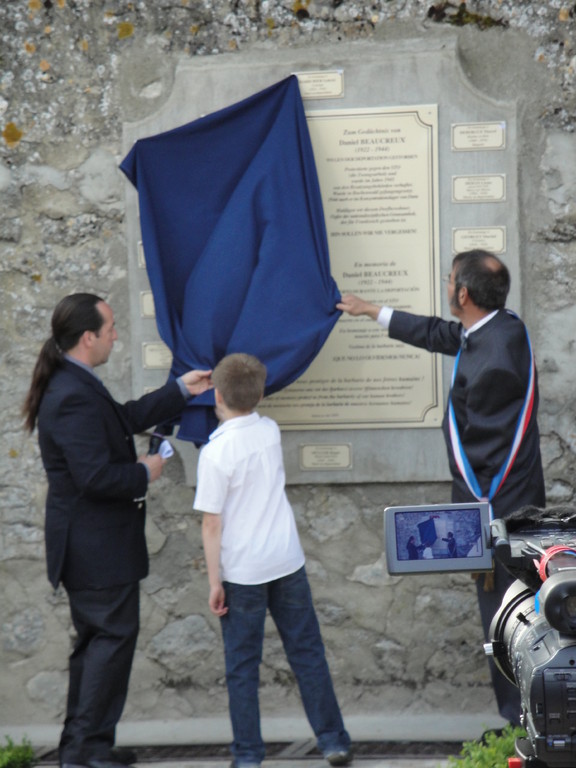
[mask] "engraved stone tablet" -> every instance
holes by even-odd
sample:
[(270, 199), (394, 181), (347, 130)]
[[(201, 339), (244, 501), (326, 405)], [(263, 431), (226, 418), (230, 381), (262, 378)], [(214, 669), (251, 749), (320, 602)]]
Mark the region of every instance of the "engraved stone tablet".
[(506, 147), (506, 127), (504, 122), (489, 122), (487, 123), (476, 123), (456, 124), (452, 126), (452, 150), (457, 151), (502, 150)]
[(145, 257), (144, 253), (143, 244), (141, 240), (137, 244), (137, 253), (138, 267), (144, 269), (146, 268)]
[(142, 291), (140, 295), (140, 301), (141, 317), (150, 319), (155, 318), (155, 309), (153, 296), (152, 291)]
[[(399, 108), (309, 111), (308, 120), (320, 182), (330, 251), (332, 273), (342, 292), (357, 293), (376, 303), (432, 315), (440, 300), (437, 191), (437, 110), (434, 104)], [(382, 428), (385, 424), (406, 427), (440, 425), (443, 410), (441, 368), (436, 357), (423, 350), (390, 341), (380, 327), (368, 318), (342, 317), (311, 366), (293, 385), (265, 400), (263, 410), (278, 421), (284, 429), (333, 429)]]
[(300, 446), (299, 455), (300, 469), (305, 470), (344, 470), (352, 468), (352, 454), (351, 445), (347, 444), (309, 444)]
[(332, 71), (298, 72), (295, 73), (298, 78), (300, 88), (300, 92), (303, 99), (314, 99), (341, 98), (344, 94), (344, 75), (342, 70)]
[(480, 203), (503, 202), (506, 198), (506, 176), (503, 174), (481, 174), (483, 175), (465, 176), (454, 176), (452, 180), (452, 196), (453, 202), (460, 203)]
[[(304, 49), (255, 49), (230, 57), (196, 57), (179, 62), (171, 88), (159, 109), (123, 126), (125, 153), (137, 139), (169, 130), (236, 103), (296, 72), (308, 115), (325, 215), (333, 276), (341, 292), (354, 291), (367, 299), (418, 312), (450, 317), (450, 306), (439, 276), (449, 273), (453, 252), (479, 246), (504, 254), (513, 279), (507, 306), (521, 313), (522, 280), (518, 226), (518, 164), (516, 103), (496, 101), (467, 80), (455, 41), (423, 39), (415, 46), (411, 40), (363, 40), (361, 46), (346, 41)], [(275, 396), (273, 414), (280, 422), (288, 483), (323, 483), (436, 481), (450, 478), (440, 424), (454, 361), (389, 340), (385, 331), (369, 319), (341, 317), (320, 355), (301, 379)], [(140, 293), (150, 289), (141, 253), (137, 193), (126, 183), (126, 219), (131, 291), (131, 331), (133, 360), (134, 393), (159, 384), (170, 365), (169, 354), (154, 348), (144, 357), (141, 346), (159, 339), (152, 319), (142, 318)], [(178, 450), (186, 455), (187, 482), (195, 483), (196, 447), (178, 440)], [(344, 460), (344, 445), (350, 445), (351, 467)], [(431, 105), (437, 117), (413, 105)], [(318, 139), (327, 124), (328, 142)]]
[(503, 254), (506, 250), (506, 227), (476, 227), (474, 228), (453, 228), (452, 233), (452, 251), (454, 254), (474, 249), (482, 249), (498, 255)]
[(142, 345), (142, 360), (144, 369), (164, 369), (169, 370), (172, 362), (172, 354), (169, 348), (161, 342), (144, 342)]

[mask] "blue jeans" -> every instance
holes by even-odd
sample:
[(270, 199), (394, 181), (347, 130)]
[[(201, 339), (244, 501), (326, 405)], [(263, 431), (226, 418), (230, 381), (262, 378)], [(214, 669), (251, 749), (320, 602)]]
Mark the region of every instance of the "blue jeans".
[(261, 734), (258, 692), (266, 613), (268, 608), (278, 630), (288, 659), (296, 678), (307, 717), (323, 754), (350, 748), (350, 738), (345, 728), (334, 690), (306, 573), (304, 567), (294, 573), (271, 582), (258, 585), (242, 585), (224, 582), (228, 612), (221, 620), (224, 644), (229, 705), (234, 740), (232, 750), (236, 764), (259, 763), (264, 759), (265, 749)]

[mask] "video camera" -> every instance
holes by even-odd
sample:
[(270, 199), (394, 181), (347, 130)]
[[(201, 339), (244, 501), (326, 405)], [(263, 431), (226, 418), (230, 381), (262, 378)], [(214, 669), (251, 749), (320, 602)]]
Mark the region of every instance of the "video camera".
[(516, 765), (531, 768), (573, 768), (576, 764), (576, 508), (562, 506), (544, 509), (526, 506), (504, 519), (491, 520), (488, 502), (461, 504), (403, 506), (387, 507), (384, 514), (385, 545), (388, 573), (393, 574), (491, 571), (494, 559), (498, 559), (516, 580), (507, 591), (490, 627), (490, 640), (484, 647), (486, 654), (492, 656), (500, 672), (519, 688), (522, 708), (521, 721), (528, 738), (516, 740)]

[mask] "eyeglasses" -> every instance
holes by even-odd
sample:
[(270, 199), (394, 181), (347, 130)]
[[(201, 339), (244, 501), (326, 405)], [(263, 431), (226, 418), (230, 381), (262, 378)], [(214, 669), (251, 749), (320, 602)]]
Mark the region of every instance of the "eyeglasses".
[(450, 274), (442, 276), (442, 281), (446, 283), (452, 283), (453, 281), (452, 275)]

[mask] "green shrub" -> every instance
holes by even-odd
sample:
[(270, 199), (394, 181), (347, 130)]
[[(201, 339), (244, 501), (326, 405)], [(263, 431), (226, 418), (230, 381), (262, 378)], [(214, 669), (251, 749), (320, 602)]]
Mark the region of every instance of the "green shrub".
[(491, 732), (487, 732), (482, 740), (464, 742), (459, 757), (450, 756), (447, 763), (449, 768), (507, 768), (507, 761), (509, 757), (515, 756), (515, 739), (527, 736), (523, 728), (514, 728), (508, 724), (503, 730), (501, 736)]
[(6, 746), (0, 746), (0, 768), (28, 768), (34, 764), (36, 758), (34, 750), (28, 741), (24, 739), (21, 745), (15, 745), (9, 737), (6, 737)]

